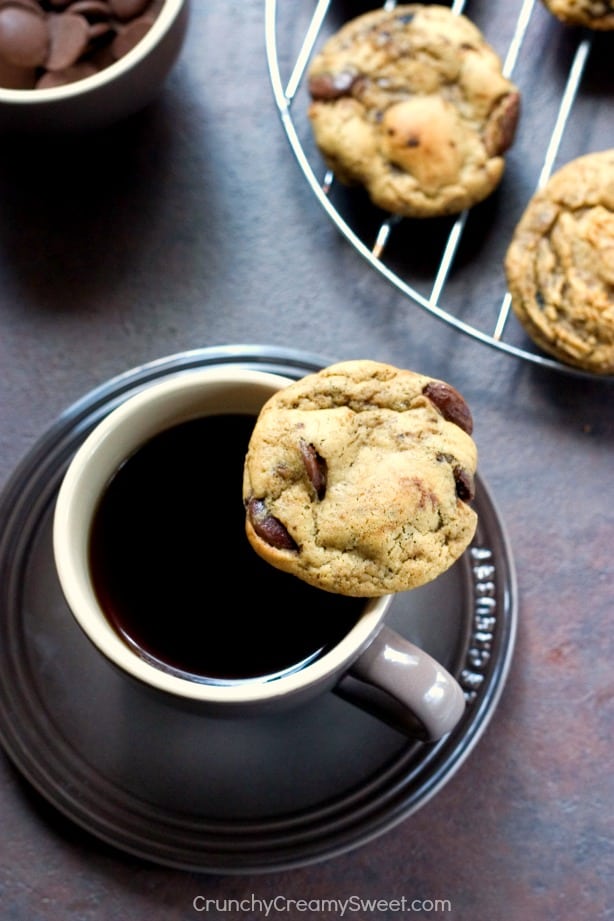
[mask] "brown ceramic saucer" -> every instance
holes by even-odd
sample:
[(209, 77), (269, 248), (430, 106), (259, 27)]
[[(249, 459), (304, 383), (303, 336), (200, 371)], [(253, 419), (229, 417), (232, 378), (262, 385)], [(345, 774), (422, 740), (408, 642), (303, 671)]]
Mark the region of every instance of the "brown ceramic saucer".
[(164, 358), (116, 377), (69, 408), (24, 458), (0, 498), (0, 742), (19, 771), (55, 808), (97, 837), (123, 851), (170, 867), (219, 873), (266, 872), (312, 863), (352, 849), (403, 821), (435, 795), (470, 754), (494, 712), (507, 675), (514, 644), (517, 610), (515, 570), (506, 534), (486, 485), (478, 476), (475, 504), (480, 522), (474, 542), (462, 559), (436, 582), (394, 599), (389, 624), (433, 655), (458, 677), (467, 697), (467, 710), (454, 732), (434, 746), (413, 741), (332, 693), (281, 716), (230, 721), (179, 713), (127, 681), (94, 651), (69, 615), (56, 578), (51, 550), (51, 522), (56, 491), (70, 458), (88, 431), (124, 397), (169, 373), (231, 362), (298, 378), (331, 362), (296, 350), (240, 345), (198, 350)]

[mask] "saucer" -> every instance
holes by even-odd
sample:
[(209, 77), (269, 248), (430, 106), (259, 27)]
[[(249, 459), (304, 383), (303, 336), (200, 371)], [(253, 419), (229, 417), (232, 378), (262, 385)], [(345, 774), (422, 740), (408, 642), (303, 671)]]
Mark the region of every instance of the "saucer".
[(517, 592), (513, 559), (503, 525), (485, 480), (477, 476), (475, 504), (479, 522), (475, 539), (461, 559), (441, 577), (422, 588), (395, 596), (386, 622), (436, 658), (458, 677), (467, 699), (466, 711), (454, 731), (435, 745), (413, 741), (332, 692), (282, 714), (253, 718), (219, 719), (178, 710), (123, 677), (96, 652), (68, 612), (54, 570), (51, 529), (55, 498), (66, 467), (85, 436), (116, 405), (150, 383), (171, 374), (220, 365), (254, 368), (298, 378), (333, 362), (305, 352), (264, 346), (237, 345), (184, 352), (135, 368), (92, 391), (66, 411), (23, 459), (0, 498), (0, 742), (19, 771), (50, 803), (78, 825), (120, 850), (166, 866), (199, 872), (248, 873), (274, 871), (305, 865), (351, 850), (404, 821), (441, 789), (470, 754), (493, 714), (505, 682), (513, 650), (517, 616)]

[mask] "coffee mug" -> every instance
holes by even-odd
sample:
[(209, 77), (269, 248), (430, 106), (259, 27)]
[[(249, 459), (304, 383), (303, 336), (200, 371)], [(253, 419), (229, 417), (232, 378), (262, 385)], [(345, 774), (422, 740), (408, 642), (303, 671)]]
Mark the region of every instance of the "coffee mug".
[[(451, 732), (463, 713), (465, 697), (458, 683), (438, 662), (384, 624), (392, 596), (362, 600), (320, 590), (275, 569), (259, 557), (246, 540), (241, 489), (244, 458), (258, 412), (272, 394), (292, 382), (281, 375), (239, 367), (223, 366), (178, 372), (143, 387), (110, 412), (85, 439), (68, 466), (59, 489), (53, 521), (53, 548), (58, 577), (70, 611), (88, 638), (115, 668), (170, 700), (222, 716), (261, 714), (294, 704), (332, 690), (409, 733), (431, 741)], [(374, 687), (374, 699), (363, 692)]]

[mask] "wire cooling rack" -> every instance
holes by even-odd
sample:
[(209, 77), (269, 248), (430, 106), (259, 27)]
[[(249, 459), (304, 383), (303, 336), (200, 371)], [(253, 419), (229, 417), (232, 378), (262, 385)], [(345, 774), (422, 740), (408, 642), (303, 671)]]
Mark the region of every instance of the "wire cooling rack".
[[(475, 303), (486, 304), (477, 317), (467, 317), (466, 300), (456, 303), (453, 279), (464, 272), (467, 262), (459, 256), (466, 245), (473, 208), (449, 219), (421, 219), (419, 231), (411, 220), (382, 212), (371, 205), (362, 192), (342, 190), (316, 150), (306, 117), (308, 102), (306, 73), (311, 57), (328, 35), (338, 30), (344, 19), (359, 14), (358, 9), (322, 0), (303, 5), (285, 0), (265, 0), (265, 32), (267, 59), (274, 97), (287, 138), (309, 186), (336, 227), (366, 261), (410, 301), (469, 337), (511, 356), (574, 376), (596, 378), (595, 374), (578, 369), (546, 356), (529, 340), (513, 314), (503, 272), (503, 253), (509, 242), (513, 225), (510, 221), (499, 231), (499, 249), (485, 256), (496, 262), (498, 289), (489, 284), (485, 291), (479, 291), (479, 275), (469, 281)], [(546, 183), (556, 165), (563, 141), (570, 133), (578, 135), (572, 118), (596, 36), (588, 30), (565, 27), (547, 12), (538, 0), (505, 0), (507, 49), (496, 48), (502, 60), (503, 73), (519, 85), (522, 101), (521, 124), (526, 110), (539, 105), (538, 122), (548, 130), (537, 130), (534, 142), (540, 145), (541, 170), (522, 200), (522, 211), (530, 195)], [(562, 44), (549, 54), (556, 56), (556, 87), (525, 86), (515, 78), (520, 55), (547, 56), (543, 34), (545, 22)], [(407, 258), (422, 238), (429, 220), (437, 232), (425, 231), (436, 250), (435, 258), (429, 253), (427, 278), (424, 272), (424, 260)], [(403, 250), (404, 258), (394, 257), (395, 239), (413, 223), (413, 236)], [(467, 0), (452, 2), (451, 11), (472, 17)], [(533, 64), (531, 79), (541, 85), (540, 63)], [(278, 44), (278, 35), (292, 36), (293, 48)], [(360, 207), (348, 205), (348, 196), (359, 196)], [(517, 140), (507, 155), (506, 177)], [(388, 0), (383, 7), (392, 10), (397, 4)], [(478, 261), (484, 256), (469, 244)], [(483, 29), (486, 39), (493, 45), (488, 29)], [(535, 162), (535, 149), (531, 149), (531, 162)], [(581, 147), (573, 155), (589, 151)]]

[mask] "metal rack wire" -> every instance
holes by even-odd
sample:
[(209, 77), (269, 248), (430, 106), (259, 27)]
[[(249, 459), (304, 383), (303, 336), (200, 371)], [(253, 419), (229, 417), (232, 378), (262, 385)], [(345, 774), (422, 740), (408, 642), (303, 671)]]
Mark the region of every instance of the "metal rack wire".
[[(331, 0), (316, 0), (288, 79), (284, 85), (280, 68), (280, 50), (277, 43), (278, 9), (277, 0), (265, 0), (265, 36), (268, 67), (275, 101), (285, 133), (303, 174), (316, 197), (336, 227), (366, 261), (405, 296), (434, 316), (485, 345), (529, 362), (574, 376), (592, 378), (598, 376), (547, 357), (537, 349), (526, 348), (505, 338), (510, 317), (511, 299), (509, 292), (503, 291), (498, 309), (493, 310), (494, 323), (487, 329), (475, 325), (454, 314), (444, 302), (445, 289), (465, 231), (469, 212), (465, 211), (456, 217), (450, 229), (428, 294), (421, 293), (404, 277), (383, 260), (394, 233), (405, 219), (395, 215), (386, 216), (369, 242), (340, 214), (330, 198), (335, 179), (334, 174), (322, 167), (321, 158), (312, 164), (299, 135), (293, 111), (293, 106), (331, 5)], [(541, 188), (550, 177), (582, 80), (593, 43), (593, 36), (586, 30), (578, 30), (578, 37), (552, 131), (543, 156), (542, 166), (535, 190)], [(511, 78), (530, 26), (536, 0), (522, 0), (512, 38), (503, 62), (503, 75)], [(467, 0), (455, 0), (450, 7), (455, 14), (463, 12)], [(384, 3), (384, 9), (392, 9), (397, 5), (393, 0)], [(323, 171), (323, 177), (319, 179), (315, 170)]]

